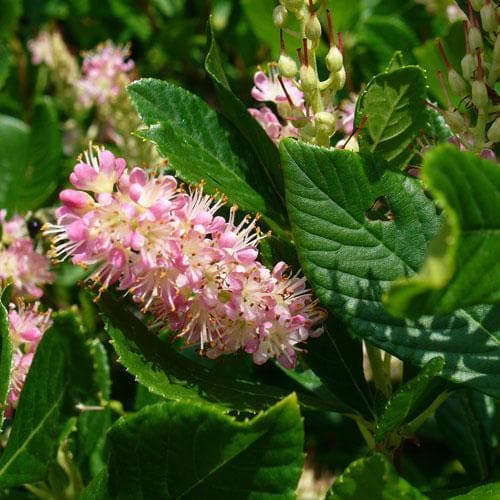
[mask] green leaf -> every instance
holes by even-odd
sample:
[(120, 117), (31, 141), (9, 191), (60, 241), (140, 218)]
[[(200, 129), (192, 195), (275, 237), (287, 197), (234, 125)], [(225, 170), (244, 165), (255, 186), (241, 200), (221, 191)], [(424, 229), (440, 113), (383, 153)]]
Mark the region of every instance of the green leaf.
[[(154, 393), (170, 400), (199, 402), (209, 400), (221, 408), (248, 411), (254, 411), (265, 408), (286, 396), (288, 392), (277, 387), (217, 375), (211, 370), (189, 359), (181, 354), (170, 344), (161, 340), (135, 317), (123, 310), (123, 305), (105, 294), (99, 301), (99, 306), (108, 319), (107, 330), (120, 361), (136, 379)], [(333, 405), (307, 395), (301, 395), (300, 399), (304, 407), (311, 408), (334, 409)]]
[(6, 448), (0, 458), (0, 490), (10, 487), (44, 480), (51, 462), (54, 458), (59, 444), (58, 439), (68, 420), (74, 413), (74, 406), (77, 402), (84, 401), (87, 396), (95, 392), (91, 377), (92, 364), (79, 331), (79, 326), (71, 314), (64, 313), (55, 318), (54, 326), (46, 332), (39, 345), (20, 397)]
[(362, 6), (364, 22), (358, 22), (350, 32), (352, 39), (351, 59), (355, 69), (360, 73), (365, 81), (369, 81), (373, 76), (385, 71), (395, 51), (400, 51), (407, 62), (413, 65), (414, 59), (412, 51), (418, 44), (418, 40), (413, 30), (402, 18), (396, 15), (374, 15), (366, 14), (367, 8)]
[(409, 483), (402, 478), (398, 476), (391, 463), (381, 454), (376, 454), (369, 457), (360, 459), (352, 463), (336, 481), (332, 489), (326, 497), (330, 500), (346, 500), (350, 499), (355, 500), (363, 499), (378, 500), (390, 500), (398, 498), (411, 499), (423, 499), (427, 498)]
[[(78, 418), (77, 426), (78, 430), (76, 441), (76, 448), (75, 458), (84, 479), (95, 476), (104, 466), (104, 449), (106, 433), (112, 422), (110, 407), (104, 407), (100, 411), (95, 409), (82, 411)], [(95, 339), (88, 344), (94, 367), (93, 378), (95, 385), (98, 389), (97, 399), (86, 403), (97, 406), (106, 405), (111, 396), (110, 370), (106, 350), (99, 340)]]
[[(429, 361), (417, 376), (402, 386), (388, 402), (377, 422), (377, 427), (375, 435), (375, 440), (380, 441), (388, 434), (395, 431), (405, 423), (417, 416), (418, 412), (416, 409), (423, 410), (433, 402), (442, 392), (444, 388), (437, 375), (441, 372), (444, 366), (444, 359), (438, 357)], [(427, 401), (422, 405), (423, 400)]]
[(18, 21), (23, 11), (23, 6), (21, 0), (7, 0), (2, 3), (2, 9), (0, 9), (0, 39), (4, 38), (8, 39), (11, 33), (15, 28)]
[(105, 465), (101, 470), (88, 485), (87, 485), (78, 498), (81, 500), (109, 500), (108, 481), (109, 477), (107, 468)]
[(2, 430), (4, 419), (4, 414), (7, 404), (7, 398), (9, 391), (11, 377), (12, 355), (12, 349), (13, 349), (10, 335), (8, 318), (6, 309), (0, 301), (0, 431)]
[(281, 223), (283, 219), (270, 185), (257, 176), (255, 167), (258, 162), (250, 150), (245, 140), (227, 121), (213, 110), (200, 98), (177, 86), (163, 81), (151, 79), (142, 79), (128, 85), (128, 92), (142, 119), (149, 128), (138, 133), (156, 144), (161, 154), (168, 158), (169, 164), (175, 170), (177, 175), (193, 185), (204, 181), (206, 190), (211, 193), (220, 192), (224, 193), (232, 203), (237, 203), (242, 210), (260, 213)]
[(109, 457), (109, 490), (112, 498), (216, 498), (220, 499), (249, 498), (295, 498), (294, 494), (301, 472), (303, 460), (304, 431), (296, 396), (292, 395), (249, 421), (238, 421), (208, 406), (189, 403), (165, 403), (146, 407), (132, 417), (119, 420), (110, 431), (108, 438)]
[(205, 68), (214, 85), (222, 114), (238, 129), (247, 141), (247, 146), (252, 150), (258, 161), (254, 168), (254, 175), (260, 178), (262, 184), (269, 183), (280, 208), (285, 208), (284, 195), (283, 176), (278, 149), (253, 117), (249, 114), (246, 106), (232, 91), (226, 78), (220, 57), (219, 50), (209, 21), (207, 29), (207, 44), (209, 48), (205, 61)]
[(48, 199), (56, 188), (60, 169), (59, 160), (61, 152), (61, 143), (57, 113), (53, 101), (48, 98), (42, 98), (35, 105), (31, 129), (24, 123), (14, 118), (6, 116), (0, 116), (0, 146), (2, 150), (2, 158), (0, 158), (0, 205), (12, 211), (24, 212), (38, 208)]
[(448, 496), (449, 500), (481, 500), (499, 498), (500, 496), (500, 482), (494, 482), (481, 485), (469, 490), (467, 493), (466, 493), (455, 496), (449, 497)]
[[(494, 396), (500, 396), (500, 344), (499, 340), (500, 308), (483, 305), (434, 318), (427, 317), (415, 322), (394, 318), (385, 311), (381, 301), (382, 295), (400, 275), (414, 275), (423, 262), (429, 241), (437, 234), (441, 225), (433, 203), (425, 196), (419, 181), (385, 168), (368, 157), (364, 158), (351, 152), (339, 150), (334, 151), (286, 140), (281, 143), (289, 213), (299, 257), (305, 274), (322, 302), (345, 321), (355, 334), (406, 361), (422, 366), (435, 356), (442, 356), (445, 361), (443, 377), (458, 383), (462, 382)], [(367, 213), (375, 202), (382, 198), (387, 203), (390, 216), (371, 221)]]
[(425, 125), (425, 106), (426, 86), (424, 73), (419, 67), (408, 66), (388, 73), (379, 74), (372, 79), (361, 96), (357, 112), (357, 123), (364, 116), (368, 116), (368, 120), (360, 136), (360, 151), (368, 151), (385, 159), (394, 168), (404, 168), (414, 154), (410, 147)]
[(449, 398), (437, 411), (435, 417), (446, 443), (461, 462), (471, 479), (478, 482), (483, 481), (489, 476), (493, 469), (495, 458), (496, 441), (495, 436), (495, 404), (492, 399), (474, 391), (468, 389), (458, 391)]
[(460, 152), (450, 145), (443, 145), (431, 151), (425, 157), (422, 178), (426, 187), (446, 211), (448, 224), (437, 238), (432, 243), (420, 273), (415, 276), (397, 281), (392, 287), (385, 298), (386, 307), (393, 315), (415, 317), (424, 314), (446, 313), (456, 309), (482, 303), (500, 303), (500, 229), (500, 172), (497, 165), (470, 153)]
[(328, 390), (354, 413), (360, 413), (364, 416), (373, 417), (373, 398), (364, 377), (363, 366), (363, 355), (361, 342), (351, 337), (342, 322), (334, 317), (330, 317), (325, 324), (325, 330), (322, 336), (308, 343), (307, 352), (302, 358), (321, 380)]

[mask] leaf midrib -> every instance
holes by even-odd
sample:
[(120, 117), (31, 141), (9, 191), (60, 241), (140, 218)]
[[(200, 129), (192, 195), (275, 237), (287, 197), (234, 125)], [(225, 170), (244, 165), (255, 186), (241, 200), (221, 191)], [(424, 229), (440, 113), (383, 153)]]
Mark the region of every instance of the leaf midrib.
[(0, 479), (5, 472), (10, 466), (13, 462), (21, 453), (25, 451), (29, 444), (35, 437), (47, 420), (58, 407), (65, 393), (66, 388), (68, 384), (65, 384), (62, 389), (58, 397), (54, 402), (50, 409), (46, 414), (39, 422), (25, 440), (21, 446), (17, 448), (13, 455), (9, 458), (5, 464), (0, 470)]
[(374, 140), (374, 143), (370, 150), (373, 154), (378, 146), (385, 132), (389, 122), (393, 115), (399, 103), (409, 88), (409, 84), (404, 88), (404, 92), (401, 91), (390, 110), (390, 112), (386, 115), (386, 119), (384, 124), (381, 130), (378, 139), (372, 136), (372, 140)]

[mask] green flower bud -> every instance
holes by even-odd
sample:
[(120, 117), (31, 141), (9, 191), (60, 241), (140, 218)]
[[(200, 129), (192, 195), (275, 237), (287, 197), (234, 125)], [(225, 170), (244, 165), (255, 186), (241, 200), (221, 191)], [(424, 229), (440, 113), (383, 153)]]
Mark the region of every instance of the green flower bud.
[(339, 71), (343, 65), (343, 57), (340, 51), (336, 46), (332, 46), (329, 50), (326, 57), (326, 65), (329, 72), (332, 73)]
[(468, 87), (464, 79), (460, 76), (458, 72), (452, 68), (448, 72), (448, 81), (451, 89), (453, 93), (462, 97), (467, 94)]
[[(461, 66), (463, 75), (466, 80), (471, 81), (473, 78), (477, 67), (476, 64), (476, 60), (472, 54), (466, 54), (461, 61)], [(500, 48), (500, 43), (499, 46)]]
[(335, 131), (336, 127), (336, 118), (334, 114), (326, 111), (322, 111), (315, 114), (314, 118), (315, 122), (315, 126), (317, 133), (327, 135), (325, 136), (331, 137)]
[(487, 133), (487, 137), (491, 142), (496, 143), (500, 142), (500, 117), (498, 117), (493, 123), (490, 127)]
[(477, 11), (480, 11), (481, 7), (484, 5), (484, 1), (486, 0), (471, 0), (471, 4), (473, 9)]
[(456, 110), (454, 111), (444, 111), (443, 116), (447, 124), (450, 128), (453, 133), (456, 134), (462, 133), (465, 129), (465, 122), (461, 114)]
[(333, 75), (332, 88), (333, 88), (337, 91), (342, 89), (344, 87), (346, 79), (346, 74), (345, 69), (343, 66), (340, 70)]
[(489, 33), (491, 32), (495, 32), (498, 25), (496, 13), (496, 9), (492, 2), (486, 4), (482, 7), (480, 11), (481, 23), (484, 30)]
[(305, 34), (308, 39), (314, 42), (317, 42), (321, 36), (322, 28), (319, 20), (316, 15), (311, 15), (307, 21), (305, 27)]
[(318, 79), (316, 73), (312, 67), (308, 66), (302, 65), (300, 71), (301, 88), (304, 93), (307, 94), (316, 90), (318, 85)]
[(493, 61), (495, 65), (500, 66), (500, 36), (497, 36), (493, 50)]
[(481, 51), (483, 48), (483, 42), (481, 32), (479, 28), (475, 27), (471, 27), (469, 31), (469, 41), (471, 50), (473, 54), (478, 47)]
[(294, 78), (298, 70), (297, 65), (294, 59), (287, 55), (282, 53), (279, 58), (278, 62), (278, 66), (280, 74), (284, 77), (289, 78)]
[(276, 6), (273, 12), (273, 22), (276, 27), (280, 29), (285, 27), (287, 23), (288, 17), (288, 13), (287, 9), (283, 6), (281, 5), (277, 5), (279, 6)]
[(488, 106), (489, 100), (486, 85), (481, 81), (472, 81), (472, 100), (475, 106), (479, 109), (484, 109)]

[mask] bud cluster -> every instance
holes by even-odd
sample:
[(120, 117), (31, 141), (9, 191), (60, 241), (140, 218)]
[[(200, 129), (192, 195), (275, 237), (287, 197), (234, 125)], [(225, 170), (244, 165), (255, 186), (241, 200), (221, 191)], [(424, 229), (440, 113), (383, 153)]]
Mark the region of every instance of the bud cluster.
[[(302, 103), (289, 99), (289, 114), (285, 117), (297, 131), (297, 135), (302, 140), (324, 146), (330, 146), (330, 139), (336, 130), (337, 117), (333, 107), (333, 99), (336, 93), (344, 87), (346, 76), (343, 59), (342, 37), (339, 33), (336, 44), (331, 21), (330, 11), (326, 11), (330, 47), (326, 56), (325, 64), (329, 73), (327, 78), (322, 81), (319, 75), (317, 65), (317, 52), (322, 34), (322, 26), (319, 18), (327, 2), (316, 0), (280, 0), (280, 4), (274, 9), (273, 18), (275, 26), (281, 30), (281, 54), (277, 65), (283, 87), (283, 82), (286, 78), (297, 89), (302, 93)], [(288, 31), (289, 16), (294, 16), (300, 24), (300, 33), (296, 34), (301, 40), (301, 46), (298, 50), (299, 66), (296, 60), (287, 53), (282, 34), (283, 30)], [(315, 4), (321, 4), (318, 10), (315, 9)]]
[(499, 30), (500, 8), (491, 0), (474, 0), (468, 2), (469, 10), (467, 19), (463, 21), (466, 44), (466, 52), (461, 61), (461, 73), (450, 64), (440, 40), (436, 41), (446, 69), (448, 85), (454, 95), (461, 99), (459, 109), (455, 108), (446, 89), (443, 74), (438, 71), (438, 76), (445, 96), (448, 102), (448, 108), (441, 113), (462, 148), (479, 153), (483, 156), (494, 159), (495, 155), (493, 150), (500, 139), (500, 107), (495, 89), (500, 77), (500, 43)]
[(151, 174), (138, 167), (128, 170), (125, 161), (104, 150), (98, 150), (96, 157), (91, 150), (75, 167), (69, 179), (76, 189), (65, 189), (59, 194), (63, 205), (57, 211), (57, 224), (48, 224), (45, 232), (53, 237), (53, 256), (63, 259), (69, 256), (74, 264), (96, 267), (92, 278), (104, 288), (114, 283), (142, 307), (142, 312), (153, 314), (155, 326), (166, 326), (180, 335), (187, 344), (200, 346), (202, 353), (211, 358), (243, 349), (252, 356), (257, 365), (275, 357), (284, 367), (293, 368), (299, 343), (322, 332), (319, 324), (323, 317), (305, 284), (305, 277), (288, 276), (286, 263), (280, 262), (271, 271), (258, 261), (258, 243), (263, 237), (256, 226), (256, 221), (246, 218), (236, 223), (236, 207), (230, 208), (228, 220), (216, 214), (225, 202), (203, 194), (201, 187), (187, 193), (172, 176)]

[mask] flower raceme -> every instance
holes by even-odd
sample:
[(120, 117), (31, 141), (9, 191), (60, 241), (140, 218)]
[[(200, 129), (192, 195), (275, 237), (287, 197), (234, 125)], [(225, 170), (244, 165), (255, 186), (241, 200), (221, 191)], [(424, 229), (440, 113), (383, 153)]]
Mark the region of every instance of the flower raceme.
[(11, 379), (7, 401), (6, 417), (10, 419), (16, 407), (28, 373), (31, 366), (36, 349), (46, 330), (52, 325), (51, 314), (51, 310), (44, 312), (39, 311), (39, 302), (27, 305), (20, 301), (17, 305), (10, 303), (8, 313), (9, 331), (13, 347), (13, 353), (11, 371)]
[(246, 217), (240, 222), (236, 222), (236, 207), (231, 208), (227, 219), (216, 214), (225, 201), (203, 194), (201, 187), (187, 191), (179, 185), (174, 177), (149, 173), (138, 167), (127, 169), (124, 160), (105, 150), (97, 150), (97, 157), (91, 150), (76, 166), (69, 179), (75, 188), (60, 192), (61, 207), (56, 211), (57, 223), (46, 225), (45, 233), (52, 236), (54, 256), (60, 259), (71, 257), (72, 262), (84, 266), (96, 266), (92, 278), (104, 288), (114, 284), (121, 290), (126, 291), (141, 308), (155, 317), (154, 325), (165, 325), (178, 332), (188, 345), (199, 345), (203, 353), (212, 358), (244, 349), (258, 365), (274, 357), (285, 367), (293, 367), (296, 359), (297, 344), (321, 333), (322, 311), (318, 310), (303, 277), (286, 275), (287, 265), (281, 262), (270, 271), (258, 261), (258, 242), (264, 237), (256, 226), (256, 221)]

